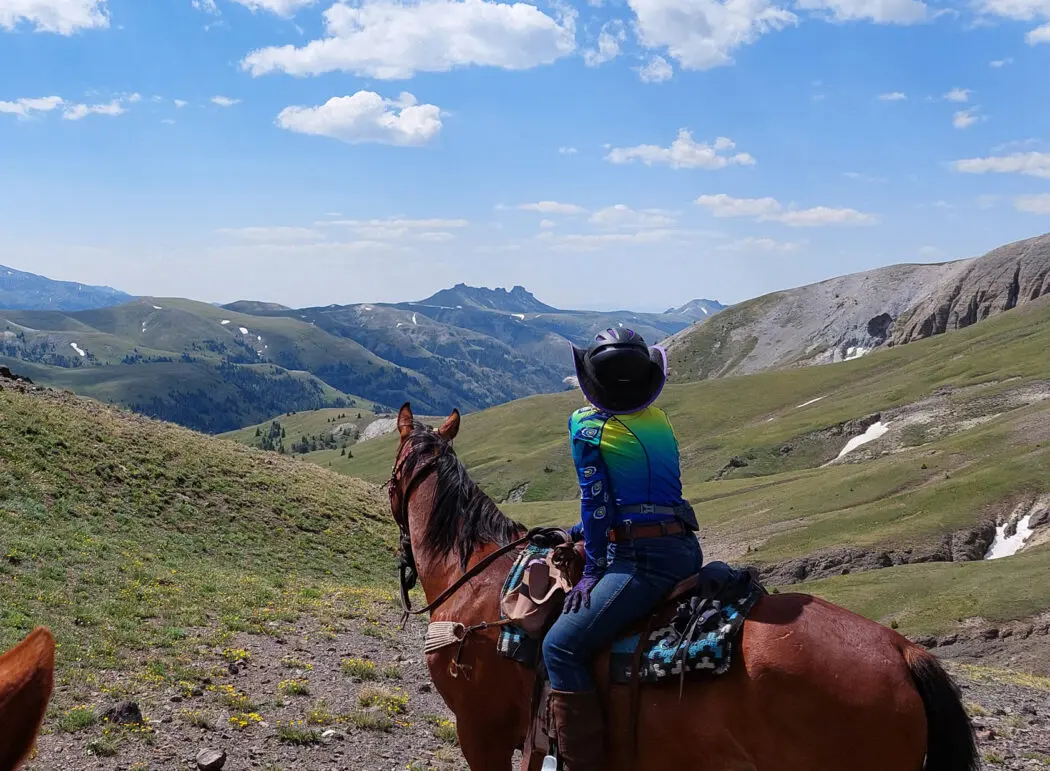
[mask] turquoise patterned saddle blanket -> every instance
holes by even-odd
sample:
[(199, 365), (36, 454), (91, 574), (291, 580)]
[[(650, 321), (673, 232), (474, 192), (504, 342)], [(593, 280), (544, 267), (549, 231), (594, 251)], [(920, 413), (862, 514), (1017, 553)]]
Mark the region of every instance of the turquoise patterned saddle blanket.
[[(702, 568), (697, 588), (690, 593), (658, 608), (649, 626), (650, 630), (643, 645), (642, 632), (625, 630), (623, 635), (612, 644), (610, 659), (610, 679), (613, 684), (631, 683), (637, 659), (638, 679), (644, 683), (654, 683), (673, 678), (715, 676), (723, 674), (730, 668), (734, 648), (747, 615), (766, 592), (752, 571), (735, 569), (722, 562), (711, 562)], [(535, 666), (539, 660), (542, 637), (531, 637), (513, 624), (501, 628), (498, 644), (499, 654), (528, 666)], [(508, 575), (503, 588), (504, 596), (520, 583), (527, 567), (534, 560), (546, 558), (550, 548), (531, 545), (525, 548)]]

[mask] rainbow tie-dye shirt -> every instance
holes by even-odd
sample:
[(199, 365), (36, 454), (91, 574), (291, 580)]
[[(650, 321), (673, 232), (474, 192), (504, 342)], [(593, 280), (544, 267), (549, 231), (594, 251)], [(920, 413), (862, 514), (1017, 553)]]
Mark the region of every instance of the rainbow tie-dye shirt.
[(603, 569), (607, 565), (608, 531), (622, 524), (629, 518), (634, 525), (673, 519), (665, 514), (631, 514), (628, 518), (618, 515), (618, 507), (642, 504), (665, 506), (679, 506), (683, 504), (678, 441), (664, 411), (652, 406), (634, 414), (615, 415), (603, 412), (593, 407), (585, 407), (572, 414), (569, 423), (573, 458), (581, 489), (581, 522), (573, 528), (573, 538), (584, 538), (589, 569)]

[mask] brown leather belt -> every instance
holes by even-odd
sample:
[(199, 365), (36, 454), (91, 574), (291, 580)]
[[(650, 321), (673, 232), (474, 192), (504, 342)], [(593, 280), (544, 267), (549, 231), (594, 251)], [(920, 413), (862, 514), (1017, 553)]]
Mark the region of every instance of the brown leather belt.
[(614, 542), (642, 539), (679, 534), (686, 532), (686, 527), (681, 521), (675, 521), (658, 523), (620, 526), (609, 531), (609, 541)]

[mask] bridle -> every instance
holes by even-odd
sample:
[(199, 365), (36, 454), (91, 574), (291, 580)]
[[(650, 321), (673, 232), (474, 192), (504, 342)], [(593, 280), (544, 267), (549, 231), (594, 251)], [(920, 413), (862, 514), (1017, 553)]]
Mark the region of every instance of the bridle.
[(498, 559), (526, 543), (538, 534), (560, 532), (557, 528), (539, 527), (528, 531), (525, 535), (490, 554), (468, 570), (433, 601), (421, 609), (412, 610), (409, 593), (418, 581), (418, 570), (412, 547), (408, 507), (411, 494), (437, 466), (439, 459), (453, 450), (450, 442), (445, 441), (440, 447), (435, 448), (433, 455), (422, 462), (414, 464), (407, 484), (403, 484), (402, 477), (412, 453), (399, 450), (390, 478), (386, 484), (394, 518), (400, 532), (398, 557), (399, 591), (403, 611), (401, 625), (403, 629), (410, 616), (429, 613), (441, 606), (469, 581), (481, 573)]
[(386, 484), (394, 518), (399, 530), (398, 571), (399, 569), (399, 588), (402, 607), (405, 615), (402, 620), (402, 626), (409, 615), (414, 615), (425, 611), (412, 611), (408, 593), (416, 585), (418, 578), (418, 570), (413, 552), (409, 527), (409, 519), (408, 504), (411, 494), (431, 471), (435, 470), (439, 454), (436, 450), (432, 458), (421, 464), (416, 464), (408, 484), (402, 490), (401, 477), (412, 453), (399, 450), (390, 478)]

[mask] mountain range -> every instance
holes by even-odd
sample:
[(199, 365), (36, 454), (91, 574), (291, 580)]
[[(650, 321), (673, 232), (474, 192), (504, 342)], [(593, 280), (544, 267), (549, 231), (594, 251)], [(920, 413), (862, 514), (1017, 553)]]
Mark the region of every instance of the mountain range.
[(673, 379), (681, 382), (858, 359), (878, 349), (898, 346), (971, 325), (1050, 293), (1050, 234), (1000, 247), (984, 256), (947, 263), (895, 265), (770, 294), (729, 307), (701, 298), (662, 313), (562, 310), (544, 303), (523, 287), (488, 289), (459, 284), (419, 301), (295, 308), (247, 299), (221, 307), (182, 299), (146, 298), (90, 310), (0, 310), (0, 363), (42, 382), (63, 387), (207, 432), (223, 432), (258, 423), (285, 412), (369, 404), (377, 413), (409, 399), (421, 414), (475, 411), (531, 395), (566, 390), (573, 386), (569, 342), (584, 346), (601, 328), (631, 326), (651, 343), (663, 341), (668, 348)]
[(584, 345), (600, 328), (629, 324), (653, 343), (691, 326), (698, 316), (714, 314), (724, 307), (714, 301), (696, 301), (687, 310), (654, 314), (560, 310), (542, 303), (521, 286), (508, 291), (459, 285), (418, 302), (293, 309), (271, 303), (242, 300), (222, 307), (176, 298), (138, 298), (124, 304), (79, 311), (33, 310), (0, 310), (0, 363), (41, 382), (62, 387), (207, 432), (225, 432), (286, 412), (363, 404), (396, 405), (411, 399), (424, 412), (472, 411), (533, 394), (566, 389), (572, 369), (568, 342)]
[(74, 311), (117, 305), (134, 299), (129, 295), (109, 287), (91, 286), (74, 282), (58, 281), (0, 265), (0, 309), (16, 309)]

